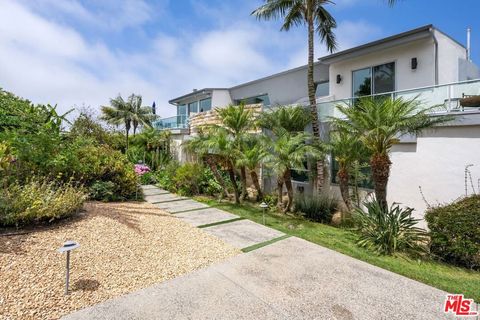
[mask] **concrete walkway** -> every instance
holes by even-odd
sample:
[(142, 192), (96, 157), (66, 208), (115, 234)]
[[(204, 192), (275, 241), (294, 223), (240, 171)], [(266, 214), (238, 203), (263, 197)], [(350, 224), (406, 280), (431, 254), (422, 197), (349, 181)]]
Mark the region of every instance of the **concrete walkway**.
[(230, 213), (214, 208), (202, 203), (170, 193), (154, 186), (142, 186), (145, 196), (145, 200), (181, 219), (193, 226), (203, 228), (204, 231), (211, 234), (240, 249), (244, 249), (251, 246), (260, 244), (284, 236), (283, 233), (248, 220), (243, 220), (239, 221), (239, 217)]
[[(224, 262), (160, 284), (114, 299), (77, 312), (65, 317), (71, 320), (86, 319), (371, 319), (446, 319), (442, 308), (447, 293), (295, 237), (290, 237), (238, 256)], [(234, 215), (217, 209), (198, 206), (198, 208), (173, 214), (178, 218), (197, 226), (239, 248), (243, 248), (281, 237), (282, 233), (247, 220), (240, 220)], [(194, 207), (194, 200), (171, 200), (179, 203), (185, 202), (186, 207)], [(151, 187), (146, 187), (149, 193), (161, 192)]]

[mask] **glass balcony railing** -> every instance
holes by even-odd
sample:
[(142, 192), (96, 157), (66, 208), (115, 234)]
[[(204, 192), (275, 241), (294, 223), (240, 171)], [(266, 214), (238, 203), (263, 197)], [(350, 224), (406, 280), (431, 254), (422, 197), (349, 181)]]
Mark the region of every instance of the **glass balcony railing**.
[(153, 127), (159, 130), (178, 129), (184, 129), (188, 128), (188, 116), (186, 115), (179, 115), (171, 117), (159, 119), (153, 122)]
[[(433, 113), (461, 112), (480, 111), (480, 103), (465, 103), (464, 98), (475, 96), (480, 97), (480, 79), (449, 84), (418, 88), (373, 95), (368, 97), (386, 97), (410, 99), (417, 98), (425, 108), (429, 107), (438, 106)], [(337, 105), (344, 105), (353, 106), (355, 102), (358, 98), (349, 98), (347, 99), (337, 100), (318, 103), (317, 107), (320, 121), (324, 121), (331, 117), (342, 117), (341, 113), (336, 108)]]

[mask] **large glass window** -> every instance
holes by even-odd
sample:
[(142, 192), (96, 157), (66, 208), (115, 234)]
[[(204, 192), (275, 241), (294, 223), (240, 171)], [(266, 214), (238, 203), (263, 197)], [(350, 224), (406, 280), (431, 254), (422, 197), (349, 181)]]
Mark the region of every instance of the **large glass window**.
[(389, 63), (367, 68), (353, 71), (352, 75), (353, 81), (352, 94), (354, 97), (391, 92), (395, 90), (395, 62)]
[(329, 82), (321, 82), (316, 84), (316, 97), (321, 97), (328, 96), (329, 94)]
[(395, 90), (395, 63), (393, 62), (373, 67), (373, 74), (374, 78), (373, 82), (374, 86), (374, 91), (372, 92), (376, 94), (380, 93), (391, 92)]
[(212, 102), (211, 98), (207, 98), (207, 99), (200, 100), (199, 106), (200, 108), (199, 112), (205, 112), (211, 110), (212, 106)]
[(367, 68), (365, 69), (364, 69), (353, 71), (353, 96), (356, 97), (368, 95), (372, 95), (371, 88), (371, 68)]
[(198, 113), (198, 101), (196, 101), (194, 102), (188, 104), (189, 113)]
[[(355, 183), (359, 188), (373, 189), (373, 182), (372, 178), (371, 169), (368, 163), (368, 159), (364, 159), (359, 166), (354, 172), (350, 174), (349, 181), (351, 186), (355, 186)], [(338, 174), (339, 168), (339, 162), (335, 159), (335, 155), (333, 152), (331, 155), (331, 183), (339, 184)]]
[(184, 104), (180, 105), (178, 105), (177, 108), (177, 115), (187, 115), (187, 106)]
[(256, 104), (261, 104), (264, 106), (269, 106), (270, 104), (270, 102), (268, 94), (264, 94), (266, 95), (261, 95), (243, 99), (239, 99), (235, 100), (235, 104), (237, 104), (237, 105), (242, 102), (247, 105)]

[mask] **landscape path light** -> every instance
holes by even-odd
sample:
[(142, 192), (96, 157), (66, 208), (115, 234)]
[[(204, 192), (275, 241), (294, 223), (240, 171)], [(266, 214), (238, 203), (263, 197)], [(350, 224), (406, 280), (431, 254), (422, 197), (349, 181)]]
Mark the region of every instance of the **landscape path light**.
[(259, 205), (263, 210), (263, 222), (264, 226), (266, 224), (265, 219), (265, 214), (267, 207), (268, 209), (268, 204), (264, 202), (263, 202)]
[(69, 282), (70, 262), (70, 251), (74, 250), (80, 246), (77, 242), (73, 241), (66, 241), (61, 248), (57, 250), (61, 253), (67, 252), (66, 263), (66, 278), (65, 295), (68, 295)]

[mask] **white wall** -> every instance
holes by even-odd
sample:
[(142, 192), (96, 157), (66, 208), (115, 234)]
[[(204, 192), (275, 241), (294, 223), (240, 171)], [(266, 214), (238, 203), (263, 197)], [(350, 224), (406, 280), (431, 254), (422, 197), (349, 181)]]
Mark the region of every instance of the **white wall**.
[[(474, 186), (478, 194), (478, 182), (480, 178), (480, 125), (473, 126), (441, 127), (425, 132), (418, 138), (416, 143), (395, 145), (391, 154), (392, 167), (388, 188), (388, 203), (397, 202), (416, 209), (415, 214), (418, 218), (422, 218), (427, 206), (422, 198), (419, 188), (421, 186), (426, 199), (431, 205), (450, 202), (465, 194), (464, 179), (465, 166), (469, 164), (475, 165), (470, 168), (473, 176)], [(471, 186), (468, 190), (471, 194)]]
[(230, 95), (229, 90), (213, 90), (212, 95), (212, 109), (219, 107), (224, 107), (232, 103), (232, 100)]
[[(330, 64), (329, 74), (330, 78), (330, 94), (335, 99), (343, 99), (352, 97), (352, 71), (390, 62), (395, 62), (396, 80), (396, 90), (401, 90), (434, 85), (434, 72), (435, 68), (434, 57), (434, 44), (431, 38), (419, 40), (410, 43), (389, 48), (355, 58)], [(411, 70), (411, 58), (417, 57), (418, 65), (416, 70)], [(342, 76), (342, 82), (338, 85), (335, 80), (338, 73)]]
[[(268, 94), (271, 105), (277, 105), (275, 104), (285, 105), (294, 103), (303, 98), (308, 96), (307, 73), (307, 66), (302, 67), (291, 70), (256, 81), (235, 87), (230, 90), (232, 98), (239, 100), (264, 94)], [(314, 69), (314, 81), (319, 82), (328, 80), (328, 66), (320, 63), (316, 63)]]
[(435, 36), (438, 42), (438, 52), (439, 84), (442, 84), (460, 81), (465, 79), (459, 79), (459, 59), (466, 59), (466, 49), (444, 34), (435, 29)]
[(171, 144), (170, 146), (171, 152), (176, 161), (182, 162), (182, 163), (186, 161), (186, 156), (183, 145), (182, 147), (182, 143), (184, 142), (185, 135), (183, 134), (172, 134), (171, 139)]

